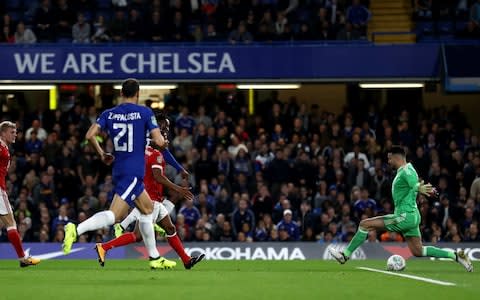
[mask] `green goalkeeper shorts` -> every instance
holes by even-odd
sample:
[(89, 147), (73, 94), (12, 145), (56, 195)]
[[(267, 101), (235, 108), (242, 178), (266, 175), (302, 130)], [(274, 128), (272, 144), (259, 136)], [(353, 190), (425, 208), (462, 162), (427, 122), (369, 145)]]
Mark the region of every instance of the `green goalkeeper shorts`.
[(391, 214), (383, 216), (385, 226), (388, 231), (401, 233), (405, 237), (421, 237), (419, 226), (421, 218), (419, 212), (415, 211), (416, 212), (405, 212), (398, 214)]

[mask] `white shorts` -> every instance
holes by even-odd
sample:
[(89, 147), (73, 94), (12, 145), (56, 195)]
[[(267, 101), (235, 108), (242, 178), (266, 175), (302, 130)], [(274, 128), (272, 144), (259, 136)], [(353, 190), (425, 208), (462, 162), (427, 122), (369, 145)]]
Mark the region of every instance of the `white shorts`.
[(13, 213), (6, 191), (0, 188), (0, 215), (4, 215), (13, 214)]
[(155, 223), (161, 220), (166, 217), (169, 213), (167, 209), (163, 203), (156, 201), (154, 203), (154, 207), (152, 215), (153, 221)]

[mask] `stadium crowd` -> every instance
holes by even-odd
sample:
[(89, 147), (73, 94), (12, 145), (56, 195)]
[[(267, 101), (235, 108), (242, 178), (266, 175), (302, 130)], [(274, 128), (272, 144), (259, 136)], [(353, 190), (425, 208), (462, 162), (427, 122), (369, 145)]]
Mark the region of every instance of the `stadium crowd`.
[(219, 42), (242, 43), (278, 41), (347, 40), (361, 39), (366, 33), (366, 26), (372, 15), (367, 7), (369, 1), (353, 0), (324, 0), (310, 1), (288, 0), (253, 0), (249, 1), (233, 0), (199, 0), (189, 1), (173, 0), (169, 1), (149, 0), (10, 0), (1, 2), (0, 9), (3, 18), (0, 22), (3, 29), (0, 36), (0, 42), (15, 43), (60, 42), (87, 43), (118, 42)]
[[(420, 177), (436, 186), (440, 194), (440, 198), (417, 198), (422, 217), (421, 229), (424, 241), (480, 241), (478, 226), (480, 219), (480, 139), (469, 126), (465, 117), (456, 106), (450, 109), (443, 107), (415, 112), (370, 106), (363, 111), (344, 111), (338, 114), (322, 110), (315, 104), (309, 107), (293, 98), (279, 100), (275, 91), (268, 100), (258, 104), (254, 115), (249, 115), (241, 93), (218, 97), (213, 94), (201, 99), (185, 101), (173, 91), (165, 104), (172, 123), (170, 149), (191, 175), (188, 182), (170, 166), (166, 174), (179, 185), (191, 185), (196, 196), (193, 203), (186, 203), (170, 190), (166, 196), (178, 206), (173, 215), (179, 235), (186, 241), (317, 241), (322, 243), (348, 241), (353, 236), (360, 219), (393, 212), (390, 186), (395, 172), (386, 164), (386, 153), (393, 144), (403, 145), (409, 150), (408, 159), (415, 165)], [(6, 118), (17, 120), (18, 138), (12, 149), (13, 157), (7, 180), (8, 191), (23, 240), (41, 242), (62, 242), (64, 233), (62, 228), (68, 221), (81, 222), (94, 213), (109, 206), (113, 185), (109, 167), (103, 164), (84, 139), (84, 134), (99, 112), (90, 102), (83, 101), (67, 111), (38, 109), (32, 114), (25, 114), (23, 110), (11, 110)], [(80, 241), (101, 241), (111, 238), (111, 229), (105, 229), (80, 237)], [(401, 241), (402, 237), (394, 233), (370, 232), (369, 241)], [(109, 151), (113, 147), (110, 139), (100, 136), (99, 140)], [(0, 241), (5, 239), (5, 233), (1, 230)]]
[[(368, 0), (182, 0), (162, 1), (158, 0), (7, 0), (0, 2), (1, 28), (0, 43), (41, 43), (45, 42), (80, 43), (177, 42), (207, 42), (241, 44), (281, 41), (366, 40), (367, 26), (372, 17)], [(416, 25), (415, 31), (420, 40), (429, 36), (473, 39), (480, 38), (480, 2), (476, 0), (412, 0), (412, 18)]]

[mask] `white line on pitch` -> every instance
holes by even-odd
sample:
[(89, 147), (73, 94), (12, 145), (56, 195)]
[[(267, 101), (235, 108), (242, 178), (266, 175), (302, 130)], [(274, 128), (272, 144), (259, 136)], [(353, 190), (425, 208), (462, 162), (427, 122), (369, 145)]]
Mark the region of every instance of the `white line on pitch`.
[(364, 267), (357, 267), (357, 269), (365, 270), (368, 271), (381, 273), (389, 275), (396, 276), (413, 279), (416, 280), (446, 286), (455, 286), (456, 284), (451, 282), (441, 281), (423, 277), (405, 274), (400, 273), (396, 273), (387, 271), (370, 268)]

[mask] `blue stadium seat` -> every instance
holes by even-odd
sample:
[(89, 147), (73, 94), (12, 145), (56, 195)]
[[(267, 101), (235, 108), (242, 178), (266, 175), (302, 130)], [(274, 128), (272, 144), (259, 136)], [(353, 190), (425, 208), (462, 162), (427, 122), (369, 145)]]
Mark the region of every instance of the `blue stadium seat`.
[(4, 0), (5, 2), (5, 8), (8, 10), (15, 10), (20, 9), (22, 5), (22, 1), (20, 0)]
[(431, 22), (417, 22), (416, 25), (416, 32), (419, 34), (427, 33), (426, 34), (434, 32), (433, 31), (433, 23)]
[(34, 9), (39, 6), (39, 1), (37, 0), (23, 0), (23, 6), (24, 10), (27, 10)]
[(449, 33), (453, 32), (453, 23), (450, 21), (442, 21), (444, 22), (439, 22), (439, 31), (442, 33)]
[(90, 22), (94, 21), (93, 16), (94, 18), (94, 14), (90, 11), (84, 11), (83, 13), (86, 21), (89, 22)]
[(68, 38), (62, 37), (63, 38), (58, 38), (57, 41), (57, 43), (61, 43), (65, 44), (72, 43), (73, 39), (72, 41), (72, 38)]
[(457, 22), (456, 25), (456, 31), (461, 31), (465, 30), (466, 26), (467, 26), (467, 22)]
[(17, 22), (22, 20), (23, 22), (23, 13), (20, 11), (10, 11), (9, 10), (8, 15), (11, 17), (12, 21), (16, 23)]
[(110, 0), (99, 0), (95, 1), (97, 2), (97, 8), (102, 9), (110, 9), (112, 6), (112, 1)]
[(104, 17), (105, 23), (111, 22), (110, 21), (112, 18), (112, 11), (106, 10), (101, 10), (96, 12), (96, 18), (100, 15), (102, 15)]

